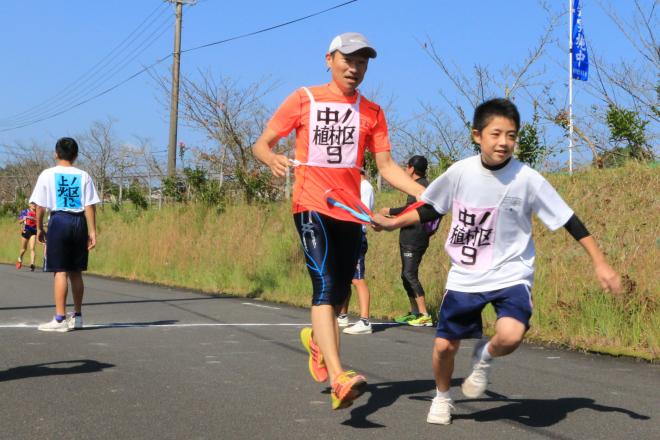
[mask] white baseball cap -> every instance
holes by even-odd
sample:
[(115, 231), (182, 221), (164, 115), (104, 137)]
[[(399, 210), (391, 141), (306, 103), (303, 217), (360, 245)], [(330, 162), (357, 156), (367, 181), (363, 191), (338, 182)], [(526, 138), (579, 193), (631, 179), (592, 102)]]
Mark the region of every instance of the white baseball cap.
[(370, 58), (377, 58), (377, 51), (372, 47), (366, 37), (362, 34), (354, 32), (348, 32), (336, 36), (331, 42), (327, 53), (333, 53), (335, 50), (348, 55), (363, 49), (367, 49), (369, 59)]

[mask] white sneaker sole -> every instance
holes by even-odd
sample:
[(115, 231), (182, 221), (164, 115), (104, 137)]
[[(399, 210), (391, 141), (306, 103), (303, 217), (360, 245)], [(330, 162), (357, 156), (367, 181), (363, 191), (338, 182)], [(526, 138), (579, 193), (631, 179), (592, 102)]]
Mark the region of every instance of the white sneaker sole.
[(443, 417), (433, 416), (429, 414), (427, 417), (427, 423), (433, 424), (444, 425), (450, 425), (451, 423), (451, 416), (447, 417)]
[(343, 330), (344, 335), (345, 334), (350, 334), (354, 335), (365, 334), (370, 334), (374, 331), (372, 329), (366, 330), (351, 330), (348, 328), (347, 328)]
[(40, 331), (51, 332), (68, 332), (72, 330), (73, 329), (67, 328), (69, 327), (55, 328), (44, 328), (38, 327), (39, 332)]
[(470, 381), (469, 378), (465, 379), (461, 386), (461, 389), (464, 396), (470, 398), (477, 398), (483, 395), (487, 388), (487, 384), (486, 386), (475, 384)]

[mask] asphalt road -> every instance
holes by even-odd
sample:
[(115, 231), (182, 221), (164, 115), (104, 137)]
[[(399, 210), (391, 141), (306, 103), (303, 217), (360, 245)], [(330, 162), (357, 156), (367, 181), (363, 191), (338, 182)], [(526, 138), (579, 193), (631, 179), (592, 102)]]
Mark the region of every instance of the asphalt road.
[(453, 393), (457, 409), (451, 426), (429, 425), (424, 421), (434, 392), (430, 360), (434, 329), (377, 325), (375, 334), (342, 337), (343, 362), (368, 376), (369, 390), (348, 410), (332, 411), (327, 386), (315, 383), (308, 374), (306, 353), (298, 341), (299, 330), (310, 321), (308, 310), (240, 298), (214, 297), (187, 291), (86, 276), (85, 330), (66, 333), (47, 333), (36, 331), (37, 324), (52, 318), (51, 275), (0, 265), (0, 438), (5, 439), (360, 439), (444, 438), (453, 439), (660, 439), (660, 365), (525, 345), (514, 354), (496, 361), (486, 397), (468, 400), (461, 395), (459, 384), (467, 373), (472, 341), (465, 342), (457, 360)]

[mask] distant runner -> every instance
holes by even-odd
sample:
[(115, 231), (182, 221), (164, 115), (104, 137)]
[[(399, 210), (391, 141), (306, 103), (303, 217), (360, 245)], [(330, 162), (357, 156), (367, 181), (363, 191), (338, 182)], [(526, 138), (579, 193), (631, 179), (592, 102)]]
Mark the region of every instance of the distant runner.
[(28, 247), (30, 250), (30, 269), (33, 273), (35, 269), (35, 247), (37, 230), (36, 227), (37, 223), (36, 214), (36, 206), (34, 203), (30, 203), (28, 208), (22, 211), (19, 216), (18, 222), (22, 225), (21, 230), (21, 242), (18, 259), (16, 263), (16, 269), (21, 269), (23, 261), (23, 257)]

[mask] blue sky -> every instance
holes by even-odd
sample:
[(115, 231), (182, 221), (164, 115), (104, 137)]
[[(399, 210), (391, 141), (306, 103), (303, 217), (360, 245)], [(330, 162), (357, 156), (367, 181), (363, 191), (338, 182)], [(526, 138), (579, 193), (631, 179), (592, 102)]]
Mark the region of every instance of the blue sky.
[[(266, 97), (266, 103), (274, 109), (296, 87), (327, 82), (330, 78), (324, 67), (324, 54), (332, 37), (340, 32), (357, 31), (364, 33), (378, 50), (379, 57), (371, 62), (362, 91), (378, 90), (381, 97), (393, 97), (396, 112), (405, 119), (420, 111), (419, 102), (444, 106), (439, 90), (452, 98), (456, 93), (438, 68), (419, 45), (429, 38), (446, 61), (468, 72), (474, 64), (485, 65), (497, 72), (507, 65), (517, 64), (536, 43), (546, 22), (546, 14), (535, 0), (387, 1), (361, 0), (311, 19), (258, 35), (182, 54), (182, 75), (194, 75), (200, 68), (247, 84), (269, 77), (280, 85)], [(112, 86), (172, 52), (175, 7), (158, 0), (66, 1), (24, 0), (1, 3), (3, 63), (1, 89), (0, 130), (16, 126), (15, 115), (50, 99), (43, 115), (48, 115), (69, 104)], [(142, 74), (111, 92), (58, 116), (23, 128), (0, 132), (0, 146), (35, 141), (49, 148), (58, 137), (83, 133), (94, 121), (115, 118), (115, 133), (120, 141), (130, 143), (138, 136), (151, 139), (155, 152), (167, 150), (169, 112), (156, 99), (161, 93), (149, 74)], [(340, 4), (343, 0), (296, 1), (240, 1), (200, 0), (196, 5), (184, 8), (183, 50), (282, 23)], [(629, 45), (595, 0), (584, 0), (584, 22), (587, 41), (607, 61), (635, 60)], [(75, 83), (126, 38), (149, 16), (152, 20), (142, 36), (153, 35), (153, 43), (120, 70), (117, 58), (94, 76), (89, 83)], [(565, 83), (567, 74), (565, 70), (568, 23), (565, 16), (557, 32), (558, 44), (552, 44), (541, 65), (547, 78)], [(203, 147), (202, 135), (180, 125), (179, 140)], [(601, 0), (625, 18), (630, 16), (631, 2)], [(594, 101), (576, 81), (575, 97), (578, 107)], [(155, 67), (157, 74), (168, 75), (172, 63), (169, 59)], [(554, 9), (568, 8), (568, 0), (550, 1)], [(63, 97), (56, 95), (71, 83), (78, 84)], [(521, 103), (524, 120), (527, 108)], [(143, 41), (133, 34), (131, 41)]]

